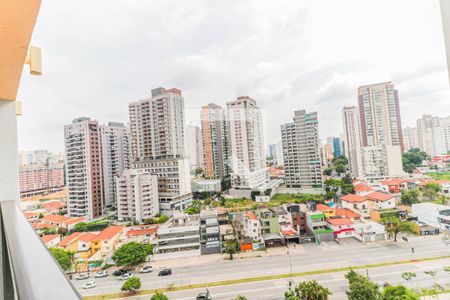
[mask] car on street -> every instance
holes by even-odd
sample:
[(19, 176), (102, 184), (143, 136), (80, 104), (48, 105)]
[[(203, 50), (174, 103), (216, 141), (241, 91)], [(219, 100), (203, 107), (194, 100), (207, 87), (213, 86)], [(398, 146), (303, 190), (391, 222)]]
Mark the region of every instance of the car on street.
[(153, 270), (152, 266), (147, 266), (143, 267), (140, 271), (140, 273), (149, 273), (153, 271)]
[(159, 272), (158, 276), (167, 276), (172, 274), (172, 270), (169, 268), (161, 268)]
[(120, 282), (121, 281), (124, 281), (133, 276), (132, 275), (131, 273), (126, 273), (122, 275), (119, 277)]
[(88, 289), (93, 288), (96, 286), (96, 282), (94, 281), (90, 281), (88, 282), (85, 284), (84, 284), (82, 288), (84, 289)]
[(97, 278), (101, 278), (106, 277), (108, 276), (108, 272), (106, 270), (102, 270), (102, 271), (97, 272), (94, 277)]
[(79, 280), (85, 280), (91, 277), (90, 276), (88, 273), (83, 273), (81, 274), (80, 274), (74, 279)]
[(113, 272), (113, 276), (121, 276), (126, 273), (127, 273), (127, 270), (123, 269), (119, 269)]

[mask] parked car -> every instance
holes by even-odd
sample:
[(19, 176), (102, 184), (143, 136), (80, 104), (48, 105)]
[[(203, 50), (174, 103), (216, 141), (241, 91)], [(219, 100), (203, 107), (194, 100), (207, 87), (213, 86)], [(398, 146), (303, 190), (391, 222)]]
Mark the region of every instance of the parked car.
[(160, 270), (158, 276), (167, 276), (172, 274), (172, 270), (169, 268), (163, 268), (161, 269)]
[(126, 273), (127, 273), (127, 270), (123, 269), (118, 269), (120, 270), (117, 270), (113, 272), (113, 276), (121, 276)]
[(122, 275), (119, 277), (120, 282), (121, 281), (124, 281), (133, 276), (132, 275), (131, 273), (126, 273)]
[(94, 281), (90, 281), (88, 282), (85, 284), (84, 284), (82, 288), (84, 289), (88, 289), (93, 288), (96, 286), (96, 282)]
[(85, 280), (91, 277), (90, 276), (88, 273), (81, 273), (83, 274), (79, 274), (76, 278), (76, 280)]
[(102, 271), (97, 272), (94, 277), (97, 278), (101, 278), (106, 277), (108, 276), (108, 272), (106, 270), (102, 270)]
[(147, 266), (143, 267), (140, 271), (140, 273), (149, 273), (153, 271), (153, 270), (152, 266)]
[(196, 298), (196, 300), (211, 300), (210, 293), (209, 295), (209, 290), (205, 290), (207, 291), (204, 293), (199, 293)]

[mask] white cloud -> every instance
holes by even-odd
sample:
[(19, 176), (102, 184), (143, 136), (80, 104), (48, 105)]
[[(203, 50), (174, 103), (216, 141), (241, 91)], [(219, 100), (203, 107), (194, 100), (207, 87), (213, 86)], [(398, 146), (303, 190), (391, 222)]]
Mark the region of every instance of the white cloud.
[(356, 90), (359, 85), (390, 80), (394, 80), (399, 91), (404, 126), (413, 125), (421, 113), (449, 114), (448, 105), (450, 98), (446, 75), (442, 32), (437, 1), (408, 0), (388, 1), (353, 0), (341, 1), (330, 0), (302, 1), (218, 1), (194, 0), (174, 2), (161, 0), (120, 1), (104, 0), (81, 0), (69, 2), (51, 0), (43, 2), (32, 43), (43, 48), (44, 75), (38, 78), (24, 75), (19, 97), (24, 103), (24, 115), (19, 122), (21, 149), (47, 148), (53, 150), (63, 150), (63, 126), (78, 116), (90, 116), (102, 122), (115, 121), (127, 122), (127, 103), (148, 96), (151, 89), (160, 86), (182, 88), (185, 98), (188, 122), (198, 122), (200, 106), (211, 101), (222, 105), (240, 95), (248, 95), (255, 98), (264, 111), (267, 143), (279, 140), (279, 124), (291, 121), (294, 110), (305, 109), (319, 112), (320, 129), (323, 136), (336, 135), (341, 131), (341, 110), (343, 105), (356, 105)]

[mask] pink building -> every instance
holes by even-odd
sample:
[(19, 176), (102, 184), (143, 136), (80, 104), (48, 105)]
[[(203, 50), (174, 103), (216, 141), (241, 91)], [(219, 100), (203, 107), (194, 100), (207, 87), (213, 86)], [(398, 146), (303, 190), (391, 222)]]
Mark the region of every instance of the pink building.
[(41, 164), (23, 165), (19, 167), (19, 175), (20, 193), (21, 197), (27, 197), (55, 192), (64, 188), (64, 166), (61, 162), (56, 164), (46, 165)]

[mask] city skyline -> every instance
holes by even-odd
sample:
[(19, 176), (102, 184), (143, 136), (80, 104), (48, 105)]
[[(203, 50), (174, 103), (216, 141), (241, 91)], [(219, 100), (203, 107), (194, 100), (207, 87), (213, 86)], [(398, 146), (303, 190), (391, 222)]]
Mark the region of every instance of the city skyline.
[[(327, 1), (320, 1), (316, 4), (296, 3), (270, 4), (248, 3), (232, 8), (221, 8), (219, 4), (198, 3), (196, 11), (183, 5), (167, 14), (155, 15), (155, 21), (148, 21), (146, 8), (138, 12), (131, 7), (120, 6), (122, 16), (117, 24), (112, 25), (107, 15), (119, 9), (119, 5), (108, 5), (104, 18), (86, 27), (77, 28), (78, 32), (68, 25), (59, 33), (49, 33), (48, 27), (59, 20), (59, 14), (64, 8), (55, 3), (44, 3), (32, 42), (45, 49), (46, 74), (34, 82), (24, 77), (19, 97), (23, 102), (24, 119), (19, 119), (20, 149), (48, 149), (54, 152), (63, 150), (63, 137), (62, 126), (78, 116), (89, 116), (103, 123), (108, 121), (127, 122), (127, 103), (149, 96), (151, 87), (159, 86), (174, 86), (183, 90), (186, 109), (186, 124), (200, 125), (199, 111), (202, 105), (212, 102), (222, 106), (238, 96), (250, 96), (258, 102), (263, 114), (265, 141), (274, 143), (281, 139), (278, 127), (269, 124), (282, 124), (288, 115), (284, 112), (302, 109), (318, 112), (322, 139), (328, 136), (338, 136), (342, 132), (341, 121), (336, 117), (344, 106), (354, 105), (357, 97), (357, 88), (362, 85), (393, 80), (399, 93), (403, 127), (414, 126), (416, 120), (424, 113), (445, 117), (445, 104), (450, 99), (440, 16), (438, 2), (408, 1), (408, 15), (402, 15), (402, 22), (396, 22), (404, 1), (389, 4), (390, 10), (383, 15), (384, 22), (372, 25), (384, 5), (352, 2), (352, 12), (346, 12), (343, 6)], [(258, 11), (239, 26), (221, 16), (206, 17), (221, 9), (237, 18), (247, 10)], [(146, 22), (163, 22), (164, 26), (160, 33), (151, 30), (146, 34), (134, 34), (139, 26), (155, 27)], [(81, 2), (63, 13), (68, 22), (85, 10)], [(152, 11), (162, 12), (167, 10), (166, 4), (151, 2)], [(381, 39), (390, 44), (389, 51), (380, 46), (373, 46), (371, 41)], [(173, 18), (188, 22), (191, 26), (169, 26)], [(171, 51), (160, 51), (158, 47), (148, 51), (145, 46), (158, 42), (163, 50), (170, 47)], [(86, 35), (80, 44), (69, 43), (68, 38), (75, 38)], [(331, 6), (330, 12), (315, 13), (325, 4)], [(275, 16), (282, 11), (285, 22), (267, 16)], [(91, 47), (104, 53), (101, 57), (90, 52)], [(335, 24), (334, 28), (324, 27), (325, 20)], [(331, 12), (337, 10), (342, 16), (334, 16)], [(343, 21), (342, 14), (350, 16), (349, 20)], [(96, 40), (93, 36), (102, 34), (102, 39)], [(59, 40), (58, 47), (54, 47), (54, 40)], [(366, 20), (357, 27), (352, 24)], [(239, 45), (229, 49), (228, 44)], [(338, 18), (342, 23), (332, 21)], [(116, 30), (119, 25), (125, 29)], [(206, 22), (207, 28), (200, 26)]]

